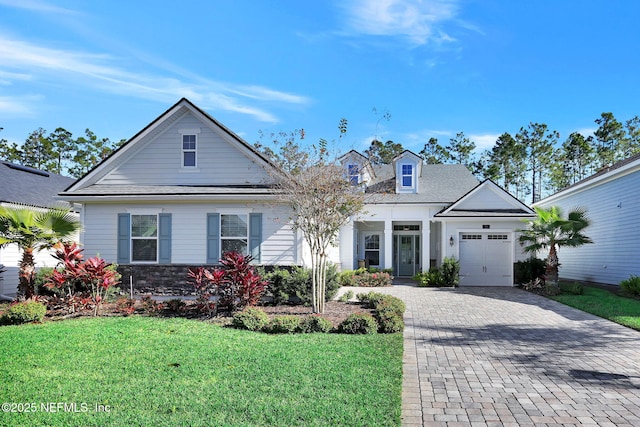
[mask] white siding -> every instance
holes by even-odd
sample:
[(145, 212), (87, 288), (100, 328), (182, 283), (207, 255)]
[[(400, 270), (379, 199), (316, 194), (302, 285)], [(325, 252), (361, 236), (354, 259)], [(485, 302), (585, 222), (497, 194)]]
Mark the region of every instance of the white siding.
[[(101, 180), (100, 184), (131, 185), (206, 185), (258, 184), (271, 181), (270, 177), (262, 167), (253, 162), (251, 158), (244, 154), (238, 146), (223, 138), (224, 133), (216, 132), (189, 112), (155, 136), (149, 136), (149, 140), (139, 143), (141, 147), (125, 161), (109, 173)], [(197, 169), (182, 168), (182, 142), (180, 129), (200, 129), (197, 138)]]
[[(8, 245), (0, 250), (0, 264), (3, 264), (7, 270), (5, 273), (0, 274), (1, 278), (0, 285), (0, 294), (12, 297), (16, 297), (18, 282), (18, 277), (19, 265), (22, 253), (16, 245)], [(45, 267), (52, 267), (57, 265), (58, 261), (50, 255), (50, 251), (41, 251), (34, 254), (36, 268)]]
[(505, 198), (506, 195), (503, 193), (499, 194), (490, 187), (484, 187), (482, 190), (470, 195), (466, 198), (456, 205), (456, 209), (481, 209), (485, 210), (490, 209), (513, 209), (519, 207), (515, 205), (514, 200)]
[(287, 265), (296, 264), (297, 253), (295, 236), (288, 221), (289, 215), (287, 209), (280, 206), (235, 204), (213, 204), (193, 203), (175, 204), (166, 203), (162, 204), (131, 204), (127, 205), (95, 204), (85, 204), (83, 244), (86, 256), (99, 255), (110, 262), (117, 262), (117, 213), (172, 213), (172, 264), (204, 264), (206, 260), (206, 223), (207, 213), (229, 213), (248, 214), (252, 212), (263, 214), (263, 238), (261, 258), (261, 264)]
[(640, 228), (638, 224), (640, 209), (640, 198), (637, 193), (640, 186), (640, 170), (580, 192), (569, 194), (557, 200), (541, 201), (537, 206), (548, 207), (554, 205), (560, 207), (565, 214), (575, 207), (585, 207), (592, 224), (584, 231), (595, 243), (573, 248), (561, 248), (558, 253), (560, 264), (560, 276), (568, 279), (590, 281), (609, 284), (616, 284), (632, 275), (640, 275)]

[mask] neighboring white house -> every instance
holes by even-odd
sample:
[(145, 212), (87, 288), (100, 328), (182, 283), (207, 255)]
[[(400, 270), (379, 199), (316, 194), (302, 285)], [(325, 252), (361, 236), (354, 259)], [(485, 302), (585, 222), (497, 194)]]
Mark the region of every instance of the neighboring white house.
[[(0, 162), (0, 205), (9, 206), (28, 206), (33, 209), (42, 209), (61, 204), (53, 198), (57, 194), (73, 183), (75, 179), (8, 162)], [(9, 245), (0, 249), (0, 265), (4, 265), (7, 271), (0, 275), (0, 299), (13, 299), (17, 294), (19, 262), (22, 255), (17, 245)], [(36, 267), (53, 266), (58, 262), (50, 256), (49, 252), (37, 252), (35, 256)]]
[[(83, 224), (81, 240), (87, 256), (99, 255), (120, 265), (126, 282), (128, 274), (135, 286), (142, 282), (148, 287), (174, 274), (185, 276), (187, 266), (217, 263), (223, 251), (238, 250), (253, 255), (257, 263), (265, 265), (306, 265), (307, 256), (302, 237), (291, 228), (289, 208), (278, 202), (274, 187), (277, 167), (234, 133), (186, 99), (182, 99), (61, 194), (60, 198), (78, 206)], [(441, 263), (446, 255), (461, 258), (462, 284), (513, 285), (513, 263), (524, 257), (516, 243), (516, 229), (522, 226), (520, 219), (532, 217), (532, 211), (491, 181), (478, 182), (463, 165), (424, 165), (420, 157), (408, 151), (397, 157), (392, 165), (373, 166), (359, 153), (352, 151), (340, 159), (353, 184), (363, 186), (370, 200), (365, 213), (341, 229), (339, 244), (333, 260), (343, 269), (357, 268), (358, 260), (366, 259), (369, 265), (393, 269), (396, 275), (407, 276)]]
[(592, 224), (583, 232), (595, 242), (575, 248), (561, 247), (558, 253), (561, 265), (559, 271), (562, 278), (616, 285), (633, 275), (640, 276), (640, 227), (638, 227), (638, 213), (640, 209), (640, 154), (601, 170), (591, 176), (559, 192), (536, 203), (535, 206), (545, 207), (556, 206), (560, 207), (564, 214), (577, 207), (585, 208)]

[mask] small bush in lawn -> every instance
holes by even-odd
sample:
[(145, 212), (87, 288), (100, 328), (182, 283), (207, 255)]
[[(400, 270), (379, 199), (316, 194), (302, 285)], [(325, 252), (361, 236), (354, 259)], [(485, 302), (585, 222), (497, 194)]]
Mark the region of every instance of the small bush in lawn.
[(266, 331), (270, 333), (278, 334), (282, 334), (287, 333), (289, 334), (298, 332), (300, 327), (301, 321), (300, 317), (293, 315), (280, 315), (274, 317), (264, 329)]
[(142, 308), (144, 312), (151, 316), (158, 316), (162, 311), (164, 306), (163, 303), (154, 300), (149, 296), (145, 296), (141, 298)]
[(116, 309), (117, 311), (126, 315), (130, 315), (134, 313), (135, 309), (135, 299), (127, 297), (120, 297), (116, 302)]
[(333, 328), (332, 323), (328, 320), (320, 316), (316, 315), (311, 315), (309, 316), (305, 316), (300, 322), (299, 328), (299, 332), (304, 333), (326, 333), (330, 332)]
[(186, 305), (186, 304), (182, 299), (176, 298), (175, 299), (171, 299), (165, 302), (165, 307), (170, 313), (175, 314), (180, 314), (184, 312)]
[(263, 310), (253, 307), (248, 307), (243, 310), (233, 315), (232, 324), (235, 328), (242, 329), (246, 329), (252, 331), (259, 331), (266, 327), (269, 323), (269, 317)]
[(620, 282), (620, 287), (626, 292), (633, 295), (640, 295), (640, 277), (633, 275), (628, 279), (626, 279)]
[(338, 299), (340, 302), (347, 303), (350, 299), (354, 297), (354, 292), (350, 290), (349, 290), (339, 297), (339, 299)]
[(378, 328), (378, 332), (383, 333), (394, 333), (403, 332), (405, 325), (402, 316), (397, 314), (394, 310), (386, 309), (382, 310), (376, 310), (376, 318), (379, 326)]
[(46, 312), (46, 306), (40, 302), (34, 301), (22, 301), (24, 302), (19, 302), (10, 306), (0, 320), (0, 324), (7, 324), (14, 325), (35, 322), (41, 322), (43, 319)]
[(375, 319), (372, 315), (365, 313), (355, 313), (350, 315), (340, 324), (339, 328), (340, 332), (348, 334), (373, 334), (377, 333), (378, 325)]

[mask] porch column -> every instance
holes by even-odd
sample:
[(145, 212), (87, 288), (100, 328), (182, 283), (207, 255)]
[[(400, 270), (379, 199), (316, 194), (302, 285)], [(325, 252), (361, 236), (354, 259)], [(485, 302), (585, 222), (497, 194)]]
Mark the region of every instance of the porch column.
[(393, 228), (391, 220), (385, 220), (384, 235), (384, 264), (383, 268), (393, 268)]
[(339, 254), (341, 271), (354, 269), (356, 254), (355, 255), (354, 228), (354, 222), (350, 220), (350, 222), (342, 226), (339, 233)]
[(430, 221), (423, 221), (422, 227), (421, 244), (421, 267), (423, 272), (429, 271), (430, 266), (430, 250), (431, 246), (430, 239)]

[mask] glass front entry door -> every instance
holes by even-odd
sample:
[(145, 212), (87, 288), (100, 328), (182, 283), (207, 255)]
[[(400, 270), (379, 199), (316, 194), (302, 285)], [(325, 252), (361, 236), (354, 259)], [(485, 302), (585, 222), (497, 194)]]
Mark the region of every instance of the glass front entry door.
[(406, 276), (413, 277), (420, 269), (420, 235), (396, 235), (394, 238), (394, 254), (395, 258), (394, 262), (395, 272), (396, 276)]

